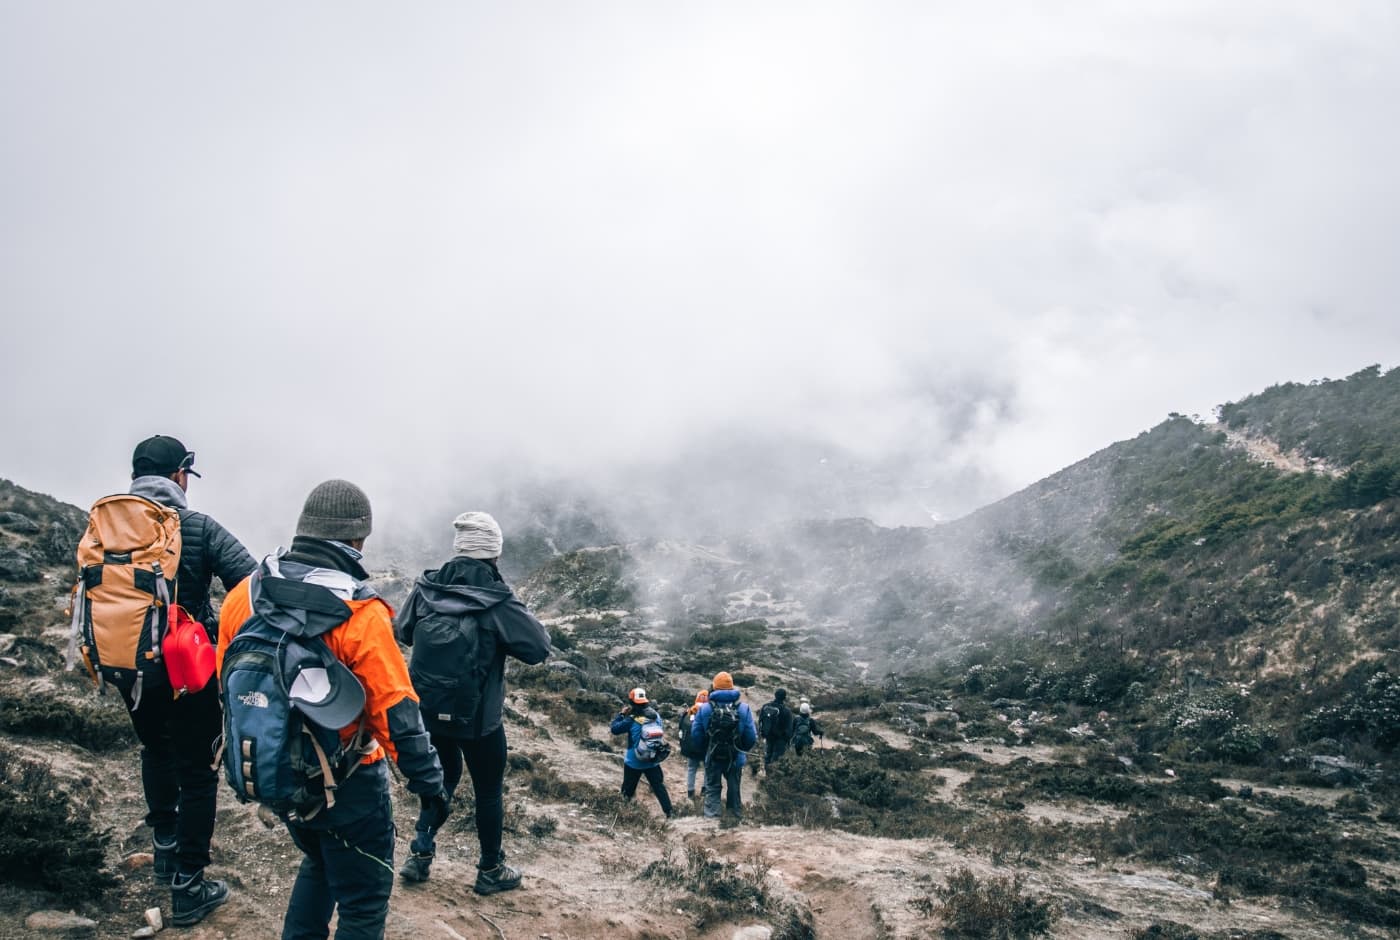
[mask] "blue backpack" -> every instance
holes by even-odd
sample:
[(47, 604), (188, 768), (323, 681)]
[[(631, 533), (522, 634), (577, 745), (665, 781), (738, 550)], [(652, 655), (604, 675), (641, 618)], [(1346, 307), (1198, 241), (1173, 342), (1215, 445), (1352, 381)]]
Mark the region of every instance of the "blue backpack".
[(665, 739), (664, 727), (659, 717), (649, 720), (641, 726), (639, 739), (634, 748), (636, 758), (644, 762), (662, 762), (669, 756), (671, 749), (669, 744)]
[[(271, 618), (255, 612), (236, 633), (225, 653), (220, 681), (224, 720), (223, 761), (226, 779), (239, 802), (259, 802), (284, 819), (306, 822), (334, 803), (335, 789), (360, 766), (360, 759), (374, 743), (365, 730), (364, 691), (350, 671), (335, 658), (322, 636), (348, 618), (351, 610), (330, 591), (319, 586), (264, 577), (258, 572), (250, 586), (250, 596), (261, 589), (295, 596), (320, 608), (295, 610), (292, 618)], [(300, 709), (298, 684), (303, 673), (325, 679), (338, 686), (321, 697), (360, 702), (359, 726), (350, 740), (342, 743), (338, 727), (323, 727)], [(300, 633), (285, 629), (286, 621), (301, 627)]]

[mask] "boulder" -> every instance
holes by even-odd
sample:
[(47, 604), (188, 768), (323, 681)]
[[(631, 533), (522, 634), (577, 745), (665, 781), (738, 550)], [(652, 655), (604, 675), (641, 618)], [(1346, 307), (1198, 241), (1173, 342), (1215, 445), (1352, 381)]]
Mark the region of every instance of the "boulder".
[(64, 912), (49, 910), (41, 910), (30, 914), (25, 921), (25, 928), (47, 936), (62, 937), (87, 937), (96, 936), (98, 925), (95, 921), (80, 916), (73, 912)]
[(0, 579), (15, 581), (39, 581), (42, 575), (39, 560), (26, 552), (11, 548), (0, 548)]
[(18, 534), (35, 534), (41, 531), (40, 525), (30, 518), (19, 513), (7, 511), (8, 512), (0, 512), (0, 526)]

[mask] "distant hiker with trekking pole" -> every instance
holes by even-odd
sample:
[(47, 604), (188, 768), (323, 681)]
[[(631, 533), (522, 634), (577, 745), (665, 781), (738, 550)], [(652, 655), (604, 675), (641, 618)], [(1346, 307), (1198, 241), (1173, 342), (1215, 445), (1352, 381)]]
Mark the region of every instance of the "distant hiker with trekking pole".
[(240, 801), (257, 801), (279, 815), (302, 856), (283, 922), (281, 940), (324, 940), (334, 916), (338, 940), (382, 940), (394, 878), (395, 829), (386, 756), (393, 759), (420, 801), (419, 828), (437, 829), (449, 815), (441, 766), (423, 724), (406, 664), (393, 635), (392, 611), (371, 587), (360, 559), (372, 526), (371, 504), (362, 489), (342, 479), (316, 485), (305, 501), (291, 546), (266, 557), (247, 581), (228, 594), (217, 648), (225, 714), (225, 774)]
[(765, 773), (780, 760), (787, 749), (794, 730), (794, 724), (792, 712), (786, 703), (787, 691), (783, 688), (778, 688), (775, 692), (773, 700), (763, 706), (759, 713), (759, 735), (765, 742), (763, 765)]
[(722, 787), (732, 822), (737, 824), (742, 818), (741, 784), (746, 751), (753, 747), (757, 740), (757, 731), (752, 711), (746, 703), (740, 702), (740, 691), (736, 689), (730, 672), (719, 672), (714, 678), (708, 700), (696, 713), (691, 731), (705, 746), (705, 779), (704, 814), (706, 818), (719, 819), (721, 815), (721, 793)]
[[(693, 720), (699, 709), (708, 700), (709, 690), (702, 690), (697, 695), (694, 702), (681, 717), (679, 725), (680, 753), (687, 758), (686, 783), (686, 797), (693, 800), (697, 795), (696, 784), (697, 775), (703, 766), (705, 754), (703, 744), (693, 732)], [(703, 775), (700, 780), (703, 786)]]
[(799, 757), (814, 744), (814, 737), (825, 739), (820, 723), (811, 715), (811, 705), (804, 701), (799, 708), (799, 714), (795, 720), (792, 741), (794, 753)]
[[(443, 767), (445, 791), (452, 800), (465, 767), (471, 778), (480, 853), (474, 890), (483, 895), (520, 887), (522, 873), (504, 863), (502, 836), (504, 816), (503, 785), (508, 746), (502, 718), (505, 696), (505, 669), (507, 656), (532, 665), (544, 662), (550, 650), (549, 632), (521, 603), (502, 579), (497, 564), (504, 544), (500, 525), (486, 512), (464, 512), (453, 520), (453, 557), (436, 570), (423, 573), (395, 621), (400, 640), (413, 649), (409, 668), (426, 726)], [(419, 827), (399, 876), (410, 882), (426, 881), (436, 849), (435, 830)]]
[(660, 765), (670, 754), (670, 745), (665, 739), (664, 725), (658, 713), (650, 704), (644, 688), (638, 687), (630, 690), (627, 704), (611, 722), (610, 730), (613, 735), (627, 734), (629, 745), (625, 754), (621, 792), (625, 800), (633, 800), (640, 779), (645, 776), (665, 816), (669, 819), (673, 814), (673, 809), (664, 781), (664, 773)]
[(80, 655), (99, 687), (111, 684), (121, 693), (140, 743), (142, 784), (148, 809), (144, 822), (152, 828), (155, 881), (171, 890), (171, 924), (193, 926), (228, 899), (227, 883), (204, 878), (215, 821), (217, 776), (211, 766), (222, 726), (218, 687), (213, 681), (213, 642), (219, 619), (210, 599), (210, 584), (216, 575), (227, 590), (245, 580), (256, 563), (241, 543), (210, 516), (189, 509), (186, 495), (196, 456), (177, 439), (160, 435), (141, 441), (133, 452), (130, 493), (101, 499), (92, 507), (87, 530), (78, 546), (79, 581), (74, 591), (68, 665), (71, 670)]

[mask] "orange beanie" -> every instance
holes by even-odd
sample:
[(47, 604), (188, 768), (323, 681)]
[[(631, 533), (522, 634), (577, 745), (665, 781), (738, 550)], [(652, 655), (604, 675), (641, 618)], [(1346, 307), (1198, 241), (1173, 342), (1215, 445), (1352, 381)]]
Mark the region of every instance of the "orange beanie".
[(734, 683), (730, 673), (722, 671), (715, 675), (712, 685), (715, 690), (730, 690), (734, 689)]

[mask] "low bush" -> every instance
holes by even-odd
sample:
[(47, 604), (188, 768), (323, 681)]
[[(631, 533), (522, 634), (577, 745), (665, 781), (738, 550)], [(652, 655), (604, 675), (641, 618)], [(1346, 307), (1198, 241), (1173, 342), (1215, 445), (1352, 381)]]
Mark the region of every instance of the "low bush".
[(980, 880), (970, 869), (960, 868), (948, 875), (946, 884), (933, 888), (939, 903), (934, 909), (943, 922), (945, 935), (957, 937), (993, 938), (1007, 940), (1036, 936), (1047, 933), (1060, 914), (1053, 903), (1023, 894), (1024, 883), (1021, 876), (990, 876)]
[(9, 748), (0, 747), (0, 877), (12, 884), (40, 888), (57, 893), (65, 902), (83, 906), (99, 899), (117, 883), (115, 877), (104, 867), (105, 851), (112, 835), (97, 828), (90, 799), (77, 797), (55, 778), (48, 764), (24, 758)]
[(64, 740), (92, 750), (107, 750), (132, 746), (136, 741), (130, 718), (116, 695), (84, 702), (70, 702), (47, 696), (7, 697), (0, 704), (0, 730), (9, 734), (39, 736)]

